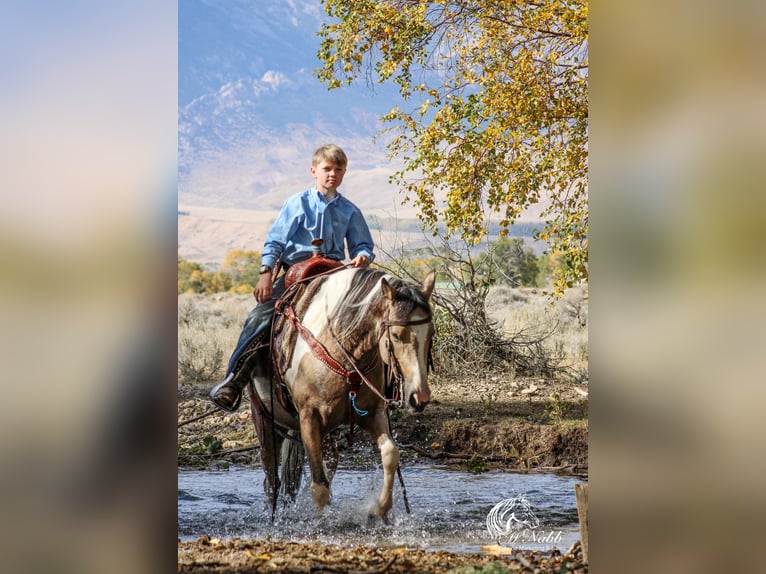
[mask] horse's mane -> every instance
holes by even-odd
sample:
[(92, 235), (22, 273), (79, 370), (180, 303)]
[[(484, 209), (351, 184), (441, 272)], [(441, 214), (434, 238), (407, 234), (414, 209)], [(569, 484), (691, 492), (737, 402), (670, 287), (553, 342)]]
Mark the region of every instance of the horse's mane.
[(337, 308), (339, 310), (331, 320), (331, 328), (341, 340), (345, 340), (358, 330), (365, 320), (369, 319), (368, 315), (371, 308), (379, 304), (383, 296), (380, 286), (380, 279), (384, 277), (397, 294), (393, 303), (394, 316), (408, 317), (416, 308), (421, 308), (430, 316), (431, 310), (428, 300), (420, 290), (418, 285), (401, 279), (379, 270), (367, 268), (356, 269), (348, 291), (344, 294)]

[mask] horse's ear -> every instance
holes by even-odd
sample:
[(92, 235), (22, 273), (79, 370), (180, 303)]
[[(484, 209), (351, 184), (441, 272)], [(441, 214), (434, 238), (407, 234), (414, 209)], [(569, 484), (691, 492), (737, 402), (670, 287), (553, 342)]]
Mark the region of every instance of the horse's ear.
[(426, 298), (430, 298), (435, 284), (436, 272), (434, 269), (423, 281), (422, 290), (426, 297)]
[(388, 300), (395, 301), (395, 291), (393, 287), (387, 282), (385, 278), (381, 278), (381, 288), (384, 295)]

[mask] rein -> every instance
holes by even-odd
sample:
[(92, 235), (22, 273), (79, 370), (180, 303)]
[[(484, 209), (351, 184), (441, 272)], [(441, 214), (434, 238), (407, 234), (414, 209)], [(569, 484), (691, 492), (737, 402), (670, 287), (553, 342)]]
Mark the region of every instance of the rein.
[[(377, 354), (364, 370), (360, 370), (352, 361), (352, 366), (353, 370), (347, 370), (343, 365), (333, 358), (325, 346), (319, 341), (315, 337), (312, 332), (302, 324), (296, 315), (292, 306), (287, 306), (284, 312), (285, 316), (296, 329), (307, 343), (315, 357), (323, 363), (331, 370), (347, 379), (352, 386), (358, 389), (362, 381), (366, 383), (374, 392), (378, 393), (363, 374), (370, 371), (377, 365)], [(346, 357), (349, 358), (345, 350), (341, 346), (341, 349)]]

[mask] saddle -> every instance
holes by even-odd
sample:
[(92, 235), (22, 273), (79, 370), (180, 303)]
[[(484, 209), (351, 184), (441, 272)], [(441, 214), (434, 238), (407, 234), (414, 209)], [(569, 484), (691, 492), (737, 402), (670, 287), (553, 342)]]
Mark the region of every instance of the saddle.
[(285, 287), (288, 291), (292, 285), (343, 266), (341, 262), (336, 260), (327, 258), (320, 254), (315, 253), (308, 259), (290, 266), (285, 275)]

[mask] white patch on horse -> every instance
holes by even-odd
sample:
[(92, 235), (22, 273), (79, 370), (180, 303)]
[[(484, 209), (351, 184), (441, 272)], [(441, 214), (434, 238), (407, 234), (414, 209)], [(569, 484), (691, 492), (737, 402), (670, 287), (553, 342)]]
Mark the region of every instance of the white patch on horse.
[(338, 294), (346, 293), (350, 290), (354, 277), (358, 271), (356, 268), (331, 274), (316, 292), (302, 322), (316, 337), (327, 324), (327, 318), (334, 315), (343, 298), (338, 296)]
[[(329, 275), (313, 296), (312, 300), (301, 322), (315, 337), (319, 337), (328, 324), (328, 318), (337, 312), (338, 306), (343, 298), (337, 294), (347, 293), (352, 285), (353, 279), (358, 270), (354, 268)], [(285, 379), (290, 385), (297, 375), (297, 369), (300, 363), (300, 358), (312, 352), (311, 348), (302, 336), (297, 336), (295, 343), (292, 362), (285, 373)]]
[[(426, 323), (421, 325), (410, 325), (410, 328), (413, 332), (415, 336), (417, 344), (417, 354), (419, 365), (420, 373), (427, 373), (428, 351), (426, 347), (430, 328), (430, 325)], [(410, 320), (415, 321), (426, 318), (426, 314), (418, 310), (411, 315)]]

